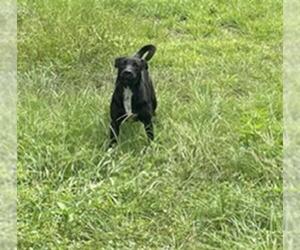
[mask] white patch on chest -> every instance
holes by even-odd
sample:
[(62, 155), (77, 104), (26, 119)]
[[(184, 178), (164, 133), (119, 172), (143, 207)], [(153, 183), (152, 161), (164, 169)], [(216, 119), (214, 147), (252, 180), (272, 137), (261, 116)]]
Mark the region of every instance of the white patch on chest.
[(125, 110), (128, 115), (131, 115), (132, 113), (132, 96), (133, 94), (129, 87), (125, 88), (124, 87), (123, 98), (123, 103)]

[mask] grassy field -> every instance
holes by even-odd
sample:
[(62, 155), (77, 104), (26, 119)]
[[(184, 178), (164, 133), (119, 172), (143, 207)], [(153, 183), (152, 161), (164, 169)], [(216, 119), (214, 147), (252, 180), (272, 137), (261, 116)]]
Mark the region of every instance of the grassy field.
[[(18, 16), (18, 249), (282, 249), (282, 81), (282, 2), (278, 0), (217, 0), (143, 0), (112, 1), (108, 0), (45, 0), (41, 1), (19, 0)], [(149, 147), (141, 123), (125, 123), (121, 131), (121, 144), (112, 151), (106, 151), (109, 117), (109, 104), (116, 74), (113, 64), (115, 56), (130, 55), (147, 42), (157, 45), (157, 53), (150, 63), (150, 70), (154, 80), (159, 103), (155, 125), (155, 142)]]

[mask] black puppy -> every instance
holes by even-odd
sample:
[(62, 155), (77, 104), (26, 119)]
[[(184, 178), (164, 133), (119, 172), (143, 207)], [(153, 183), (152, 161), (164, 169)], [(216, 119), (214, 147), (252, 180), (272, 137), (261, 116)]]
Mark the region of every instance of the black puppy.
[[(154, 139), (152, 116), (154, 115), (157, 104), (154, 88), (148, 72), (148, 66), (147, 62), (152, 58), (156, 50), (156, 47), (152, 45), (146, 45), (139, 50), (136, 54), (131, 57), (120, 57), (115, 59), (115, 66), (118, 70), (118, 73), (116, 81), (115, 88), (112, 98), (110, 108), (111, 123), (110, 126), (110, 146), (116, 143), (121, 123), (126, 119), (132, 116), (137, 120), (143, 123), (147, 135), (150, 140)], [(146, 54), (145, 58), (142, 57)]]

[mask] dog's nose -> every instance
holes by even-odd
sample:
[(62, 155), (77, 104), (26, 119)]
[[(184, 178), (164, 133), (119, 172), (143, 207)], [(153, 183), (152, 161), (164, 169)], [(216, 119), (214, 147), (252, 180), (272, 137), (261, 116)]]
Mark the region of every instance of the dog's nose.
[(122, 74), (124, 76), (122, 77), (128, 78), (132, 78), (133, 77), (133, 73), (132, 72), (128, 70), (124, 70)]

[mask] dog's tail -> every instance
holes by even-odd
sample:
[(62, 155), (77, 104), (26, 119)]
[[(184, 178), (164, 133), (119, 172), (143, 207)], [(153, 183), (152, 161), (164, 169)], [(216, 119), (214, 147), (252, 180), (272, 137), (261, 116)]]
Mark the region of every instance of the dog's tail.
[(149, 44), (150, 45), (146, 45), (141, 48), (134, 56), (142, 59), (146, 52), (147, 53), (145, 57), (145, 60), (148, 61), (152, 58), (155, 53), (156, 49), (157, 48), (153, 45)]

